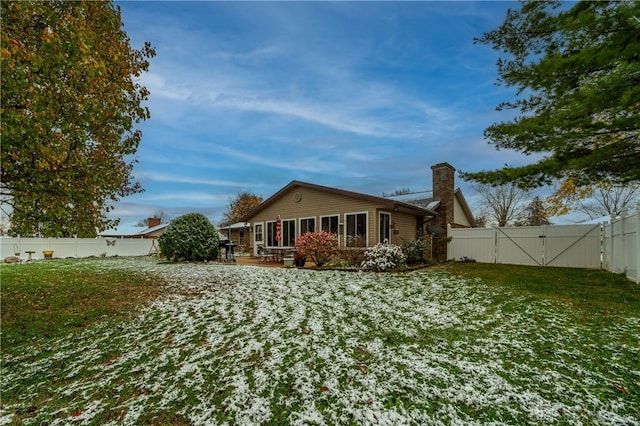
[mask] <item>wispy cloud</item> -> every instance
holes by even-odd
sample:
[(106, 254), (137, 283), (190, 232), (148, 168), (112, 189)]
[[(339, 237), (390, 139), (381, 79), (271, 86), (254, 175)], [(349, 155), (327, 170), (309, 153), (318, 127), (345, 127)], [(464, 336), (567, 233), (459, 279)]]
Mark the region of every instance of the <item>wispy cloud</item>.
[(225, 187), (241, 187), (246, 185), (237, 181), (210, 179), (198, 177), (180, 176), (168, 175), (155, 172), (146, 172), (138, 175), (140, 179), (143, 179), (158, 182), (163, 182), (180, 183), (198, 185), (218, 186)]
[(518, 161), (517, 154), (497, 152), (482, 140), (482, 130), (496, 119), (495, 106), (506, 92), (493, 86), (495, 53), (485, 46), (474, 46), (471, 40), (499, 24), (507, 8), (518, 6), (499, 2), (474, 3), (468, 2), (193, 2), (121, 2), (123, 21), (135, 46), (148, 39), (156, 46), (158, 55), (151, 60), (150, 70), (140, 80), (151, 92), (149, 104), (152, 118), (141, 125), (143, 136), (135, 173), (147, 191), (130, 199), (177, 209), (192, 204), (200, 210), (210, 197), (212, 211), (221, 212), (234, 191), (248, 190), (268, 197), (291, 179), (306, 180), (374, 194), (409, 186), (425, 187), (430, 165), (444, 160), (463, 170), (487, 169)]
[(229, 196), (208, 192), (198, 192), (190, 191), (188, 192), (180, 192), (166, 193), (154, 195), (149, 195), (144, 197), (146, 200), (155, 202), (162, 201), (199, 202), (205, 202), (209, 204), (221, 201), (228, 201)]

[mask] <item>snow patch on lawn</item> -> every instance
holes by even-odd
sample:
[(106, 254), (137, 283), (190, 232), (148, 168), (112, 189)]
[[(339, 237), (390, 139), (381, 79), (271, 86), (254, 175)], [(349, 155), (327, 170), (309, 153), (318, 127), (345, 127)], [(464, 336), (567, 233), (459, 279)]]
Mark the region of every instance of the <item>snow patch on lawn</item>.
[[(93, 261), (105, 268), (126, 268), (158, 275), (168, 283), (166, 297), (140, 310), (132, 321), (119, 324), (102, 323), (73, 338), (67, 337), (34, 348), (31, 353), (6, 358), (1, 383), (4, 395), (19, 393), (26, 402), (2, 406), (0, 423), (6, 424), (52, 385), (69, 406), (69, 411), (55, 412), (46, 404), (35, 407), (25, 423), (137, 424), (169, 411), (196, 424), (225, 423), (247, 424), (278, 423), (303, 424), (373, 424), (600, 423), (638, 424), (638, 396), (611, 393), (611, 383), (631, 383), (640, 380), (638, 364), (624, 358), (633, 348), (607, 347), (613, 366), (592, 365), (591, 342), (580, 342), (587, 333), (550, 304), (513, 300), (507, 303), (521, 303), (519, 312), (494, 301), (492, 289), (477, 280), (467, 280), (428, 270), (400, 274), (355, 273), (248, 267), (214, 264), (162, 264), (150, 259), (119, 259), (117, 263), (106, 259)], [(611, 343), (638, 334), (638, 317), (610, 326)], [(54, 377), (64, 377), (64, 383), (51, 384)]]

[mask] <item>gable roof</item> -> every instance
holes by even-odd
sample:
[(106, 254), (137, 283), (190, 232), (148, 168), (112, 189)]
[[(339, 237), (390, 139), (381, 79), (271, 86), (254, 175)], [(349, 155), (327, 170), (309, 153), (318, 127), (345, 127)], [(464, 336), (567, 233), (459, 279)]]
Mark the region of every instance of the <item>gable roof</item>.
[[(432, 210), (437, 210), (440, 205), (440, 200), (434, 200), (433, 197), (417, 198), (414, 196), (419, 193), (408, 193), (410, 194), (403, 194), (390, 196), (388, 198), (396, 201), (401, 200), (405, 203)], [(475, 224), (475, 219), (467, 202), (460, 188), (456, 188), (454, 192), (454, 196), (467, 217), (470, 223)], [(421, 191), (420, 193), (431, 192), (433, 191)]]
[(240, 218), (239, 222), (248, 222), (254, 216), (274, 203), (293, 188), (298, 187), (307, 188), (332, 194), (348, 197), (378, 204), (386, 208), (416, 215), (417, 216), (430, 216), (435, 217), (436, 213), (435, 211), (404, 202), (389, 199), (340, 189), (299, 181), (294, 180), (242, 217)]
[(460, 188), (457, 188), (454, 193), (454, 195), (457, 199), (464, 212), (472, 226), (476, 226), (476, 222), (472, 212)]

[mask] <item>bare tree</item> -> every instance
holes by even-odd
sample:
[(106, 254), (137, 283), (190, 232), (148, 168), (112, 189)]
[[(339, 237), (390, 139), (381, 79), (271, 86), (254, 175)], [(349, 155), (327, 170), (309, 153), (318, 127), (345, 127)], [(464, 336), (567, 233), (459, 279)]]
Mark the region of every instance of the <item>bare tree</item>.
[(620, 215), (623, 210), (632, 205), (640, 199), (640, 182), (633, 182), (625, 185), (620, 185), (600, 184), (594, 190), (591, 198), (581, 203), (577, 210), (588, 215), (590, 219), (594, 219), (605, 216), (615, 216)]
[[(169, 215), (162, 210), (157, 210), (151, 218), (159, 218), (162, 224), (167, 223), (169, 223), (171, 219)], [(136, 226), (144, 227), (148, 226), (148, 224), (149, 218), (145, 218), (137, 223)]]
[(529, 192), (521, 189), (513, 185), (506, 185), (492, 186), (488, 184), (478, 184), (472, 188), (480, 195), (481, 199), (479, 206), (481, 209), (481, 215), (487, 216), (487, 222), (496, 224), (500, 226), (512, 225), (522, 217), (528, 203)]

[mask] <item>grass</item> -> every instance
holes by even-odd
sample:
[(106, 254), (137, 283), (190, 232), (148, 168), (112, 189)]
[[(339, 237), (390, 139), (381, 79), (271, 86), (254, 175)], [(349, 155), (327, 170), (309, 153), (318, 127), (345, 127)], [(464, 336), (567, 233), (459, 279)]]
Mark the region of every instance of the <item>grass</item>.
[(439, 269), (468, 278), (479, 278), (489, 283), (497, 289), (538, 301), (547, 301), (570, 308), (574, 314), (580, 316), (586, 323), (610, 318), (614, 320), (616, 316), (637, 315), (640, 310), (640, 285), (634, 285), (623, 274), (613, 274), (605, 271), (570, 268), (544, 268), (531, 266), (473, 263), (452, 263), (439, 266)]
[[(152, 259), (125, 259), (121, 258), (2, 266), (2, 401), (0, 423), (95, 424), (405, 424), (637, 424), (640, 420), (640, 287), (618, 276), (594, 271), (471, 264), (452, 264), (407, 273), (385, 274), (278, 269), (206, 264), (164, 264)], [(55, 312), (35, 330), (28, 326), (31, 315), (47, 302)], [(82, 319), (80, 326), (66, 324), (65, 311), (71, 305)], [(77, 304), (77, 294), (84, 294), (85, 303)], [(122, 300), (106, 308), (108, 299)], [(4, 307), (15, 311), (5, 318)], [(49, 303), (47, 293), (58, 301)]]
[(105, 319), (126, 319), (139, 304), (156, 298), (161, 290), (161, 286), (147, 276), (132, 271), (113, 269), (96, 269), (94, 262), (62, 261), (41, 262), (0, 267), (2, 297), (1, 301), (2, 323), (1, 345), (5, 349), (25, 343), (64, 335), (80, 330)]

